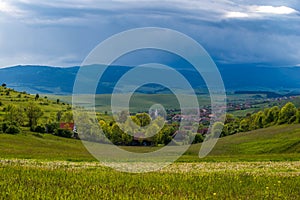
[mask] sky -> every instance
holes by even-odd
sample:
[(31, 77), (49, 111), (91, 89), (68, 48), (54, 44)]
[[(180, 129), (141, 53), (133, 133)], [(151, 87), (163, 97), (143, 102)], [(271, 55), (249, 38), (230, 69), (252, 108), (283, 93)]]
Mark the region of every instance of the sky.
[(191, 37), (200, 43), (217, 63), (233, 64), (256, 63), (271, 66), (300, 66), (300, 1), (296, 0), (250, 0), (169, 0), (150, 1), (146, 0), (114, 0), (110, 1), (88, 0), (43, 0), (0, 0), (0, 67), (29, 64), (59, 66), (71, 66), (80, 65), (92, 49), (102, 41), (114, 34), (133, 28), (150, 27), (158, 27), (174, 29)]

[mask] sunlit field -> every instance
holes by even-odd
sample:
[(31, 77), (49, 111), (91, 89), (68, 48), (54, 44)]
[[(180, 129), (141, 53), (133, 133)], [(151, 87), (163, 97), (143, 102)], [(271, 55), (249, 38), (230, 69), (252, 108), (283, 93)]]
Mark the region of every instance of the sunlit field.
[(69, 162), (65, 161), (49, 162), (44, 162), (36, 160), (26, 160), (7, 159), (1, 160), (0, 169), (0, 196), (4, 199), (299, 199), (300, 195), (300, 162), (254, 162), (186, 163), (181, 163), (173, 164), (157, 172), (137, 174), (123, 173), (101, 166), (96, 162)]

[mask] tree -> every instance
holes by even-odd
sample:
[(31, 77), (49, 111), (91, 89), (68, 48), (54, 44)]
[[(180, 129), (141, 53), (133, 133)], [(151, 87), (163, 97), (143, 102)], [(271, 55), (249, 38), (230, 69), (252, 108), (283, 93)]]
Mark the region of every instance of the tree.
[(20, 128), (19, 127), (14, 125), (10, 125), (5, 131), (5, 133), (10, 134), (17, 134), (21, 132)]
[(123, 128), (123, 130), (127, 133), (131, 135), (133, 135), (139, 132), (140, 131), (140, 127), (136, 125), (138, 124), (136, 124), (137, 118), (134, 116), (130, 117), (129, 115), (127, 118), (127, 119), (121, 128)]
[(24, 110), (20, 107), (10, 104), (11, 105), (7, 105), (5, 109), (5, 115), (4, 119), (10, 123), (10, 124), (14, 124), (18, 126), (21, 125), (23, 125), (24, 119)]
[(296, 123), (300, 123), (300, 107), (297, 111), (296, 118), (297, 116)]
[(157, 124), (154, 123), (152, 124), (151, 125), (147, 127), (145, 135), (147, 137), (151, 137), (159, 133), (160, 128), (159, 127)]
[(230, 135), (236, 133), (236, 130), (234, 129), (235, 127), (234, 128), (234, 123), (228, 123), (226, 124), (225, 124), (221, 134), (221, 137)]
[(55, 130), (54, 134), (61, 137), (71, 138), (73, 136), (73, 132), (71, 130), (58, 128), (58, 129)]
[(56, 118), (57, 122), (61, 122), (60, 121), (62, 117), (62, 111), (58, 111), (56, 115)]
[(104, 120), (100, 120), (99, 122), (99, 126), (100, 124), (101, 129), (107, 138), (110, 139), (111, 137), (111, 126), (110, 128), (109, 124), (107, 124)]
[(243, 132), (249, 131), (250, 125), (249, 127), (250, 122), (249, 119), (245, 118), (246, 119), (241, 120), (239, 128), (240, 131)]
[(123, 132), (116, 123), (112, 126), (111, 133), (111, 142), (114, 144), (121, 144), (122, 142), (122, 136)]
[(294, 104), (290, 102), (289, 102), (283, 106), (280, 111), (279, 118), (278, 124), (293, 123), (296, 119), (295, 115), (296, 117), (297, 110)]
[(158, 143), (166, 144), (165, 145), (169, 144), (172, 140), (172, 136), (175, 132), (175, 128), (174, 127), (169, 125), (165, 125), (162, 130), (161, 130), (159, 134), (163, 135), (162, 136), (160, 139), (162, 140)]
[(204, 138), (202, 134), (196, 134), (194, 139), (193, 144), (199, 143), (203, 142)]
[(252, 130), (260, 128), (263, 128), (264, 126), (264, 112), (260, 111), (257, 113), (256, 113), (252, 116), (253, 120), (251, 120), (253, 124), (252, 123), (251, 130)]
[(149, 125), (151, 121), (151, 117), (146, 113), (139, 113), (134, 116), (137, 118), (137, 124), (142, 127)]
[(223, 115), (221, 118), (223, 122), (224, 121), (225, 124), (227, 124), (235, 121), (235, 119), (234, 115), (230, 114), (226, 114), (227, 115)]
[(266, 109), (265, 114), (264, 122), (263, 122), (265, 127), (272, 125), (277, 123), (279, 116), (280, 110), (278, 106), (275, 106), (269, 109)]
[(62, 121), (65, 122), (69, 122), (73, 123), (74, 122), (73, 115), (72, 111), (66, 111), (68, 112), (64, 112), (61, 118)]
[(221, 133), (222, 130), (224, 126), (225, 125), (221, 122), (215, 122), (212, 127), (212, 133), (215, 134)]
[(36, 94), (35, 99), (36, 100), (40, 99), (39, 98), (39, 94)]
[(33, 103), (30, 103), (27, 107), (25, 111), (26, 114), (28, 118), (29, 122), (29, 126), (32, 127), (37, 125), (38, 121), (38, 120), (43, 114), (43, 112), (40, 107)]

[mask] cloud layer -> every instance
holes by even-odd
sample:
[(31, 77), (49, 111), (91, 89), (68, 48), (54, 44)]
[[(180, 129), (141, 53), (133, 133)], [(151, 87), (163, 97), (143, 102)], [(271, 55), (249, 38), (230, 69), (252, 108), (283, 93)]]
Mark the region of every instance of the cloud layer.
[(82, 1), (78, 0), (42, 1), (34, 0), (0, 0), (0, 67), (18, 64), (39, 64), (65, 66), (79, 65), (91, 50), (99, 43), (113, 34), (132, 28), (151, 26), (156, 26), (175, 29), (192, 37), (205, 47), (210, 55), (218, 62), (231, 63), (261, 63), (274, 66), (288, 66), (300, 64), (300, 6), (297, 0), (285, 1), (281, 0), (265, 1), (223, 0), (214, 1), (208, 0), (191, 0), (187, 1), (177, 0), (168, 1), (130, 0), (99, 1), (93, 0)]

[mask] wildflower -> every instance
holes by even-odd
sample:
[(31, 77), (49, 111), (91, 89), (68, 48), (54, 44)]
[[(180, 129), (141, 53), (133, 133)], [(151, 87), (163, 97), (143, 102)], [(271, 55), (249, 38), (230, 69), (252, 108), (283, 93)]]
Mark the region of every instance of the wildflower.
[(216, 193), (213, 193), (213, 196), (216, 196)]
[(270, 187), (266, 187), (267, 191), (269, 188)]
[(281, 184), (281, 181), (278, 181), (278, 184)]

